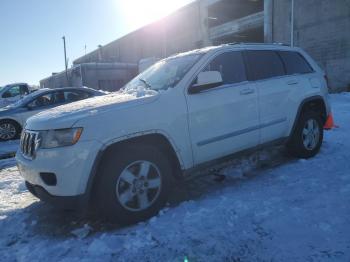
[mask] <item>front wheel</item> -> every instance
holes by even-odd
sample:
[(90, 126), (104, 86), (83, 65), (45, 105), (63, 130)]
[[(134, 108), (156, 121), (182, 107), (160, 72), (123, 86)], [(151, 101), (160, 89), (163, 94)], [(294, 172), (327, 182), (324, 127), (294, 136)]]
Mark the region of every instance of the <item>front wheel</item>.
[(7, 141), (11, 140), (16, 139), (19, 137), (21, 131), (19, 125), (13, 121), (9, 120), (3, 120), (1, 121), (0, 122), (0, 141)]
[(304, 113), (299, 120), (289, 143), (288, 144), (289, 151), (295, 156), (301, 158), (309, 158), (315, 156), (319, 151), (323, 141), (323, 126), (322, 121), (320, 115), (315, 112), (312, 111)]
[(132, 147), (121, 150), (114, 151), (108, 155), (101, 168), (101, 172), (97, 186), (96, 203), (96, 207), (100, 214), (101, 214), (110, 221), (122, 224), (132, 224), (149, 218), (155, 215), (165, 205), (170, 188), (170, 176), (172, 175), (171, 164), (167, 157), (154, 147), (146, 146)]

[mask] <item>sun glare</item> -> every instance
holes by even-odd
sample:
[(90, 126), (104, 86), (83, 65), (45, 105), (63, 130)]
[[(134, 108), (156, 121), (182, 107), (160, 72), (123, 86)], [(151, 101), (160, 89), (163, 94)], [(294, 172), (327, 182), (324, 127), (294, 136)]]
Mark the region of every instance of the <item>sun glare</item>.
[(137, 28), (157, 20), (167, 15), (178, 8), (190, 2), (190, 0), (119, 0), (119, 7), (121, 7), (123, 12), (122, 12), (128, 26), (133, 28)]

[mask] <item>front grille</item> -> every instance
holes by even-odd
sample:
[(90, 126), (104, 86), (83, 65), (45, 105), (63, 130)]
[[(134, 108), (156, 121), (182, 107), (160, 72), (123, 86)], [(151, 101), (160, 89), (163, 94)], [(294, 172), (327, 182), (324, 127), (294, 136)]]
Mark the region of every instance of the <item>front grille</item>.
[(38, 148), (40, 140), (39, 139), (39, 133), (37, 132), (26, 130), (25, 129), (22, 133), (20, 143), (21, 152), (24, 157), (31, 160), (35, 158), (36, 152)]

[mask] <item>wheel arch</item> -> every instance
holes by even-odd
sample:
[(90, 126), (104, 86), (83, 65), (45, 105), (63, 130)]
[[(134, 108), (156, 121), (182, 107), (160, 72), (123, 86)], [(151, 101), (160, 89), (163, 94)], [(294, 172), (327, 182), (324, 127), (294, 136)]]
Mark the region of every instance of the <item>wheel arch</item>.
[(96, 157), (91, 170), (85, 193), (87, 197), (87, 205), (91, 202), (94, 189), (96, 182), (99, 177), (99, 170), (108, 155), (127, 146), (134, 145), (149, 145), (153, 146), (156, 145), (156, 147), (169, 156), (173, 166), (172, 167), (177, 172), (174, 172), (174, 179), (182, 179), (182, 175), (183, 163), (179, 151), (175, 146), (172, 140), (165, 134), (161, 132), (157, 131), (151, 131), (147, 132), (139, 133), (129, 136), (122, 137), (112, 140), (103, 146), (99, 151)]
[(5, 121), (10, 121), (15, 123), (20, 127), (22, 128), (22, 126), (18, 120), (14, 118), (8, 117), (4, 118), (0, 118), (0, 122)]
[(297, 125), (297, 123), (303, 113), (309, 110), (314, 110), (312, 111), (320, 112), (320, 115), (323, 122), (323, 125), (326, 121), (327, 117), (327, 113), (326, 104), (322, 96), (317, 95), (317, 96), (308, 97), (301, 102), (298, 108), (294, 121), (292, 128), (290, 132), (289, 137), (293, 134)]

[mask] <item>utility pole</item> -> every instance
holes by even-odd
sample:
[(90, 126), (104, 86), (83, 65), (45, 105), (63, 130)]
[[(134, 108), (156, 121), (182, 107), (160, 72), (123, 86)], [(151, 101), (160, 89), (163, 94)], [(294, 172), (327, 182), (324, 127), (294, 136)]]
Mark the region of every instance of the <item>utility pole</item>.
[(68, 67), (66, 53), (66, 45), (65, 36), (63, 36), (62, 39), (63, 39), (64, 49), (64, 55), (65, 67), (65, 71), (67, 83), (67, 85), (69, 84), (68, 75)]
[(294, 0), (291, 0), (291, 34), (290, 39), (291, 43), (291, 47), (294, 47)]

